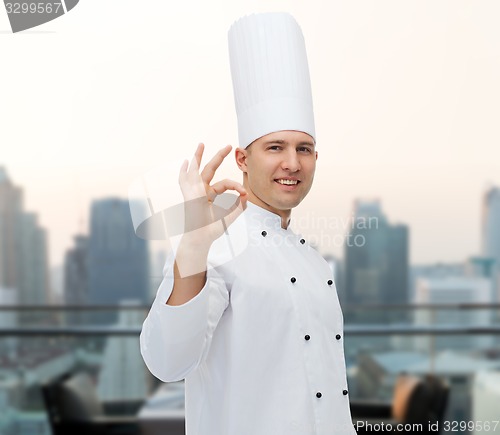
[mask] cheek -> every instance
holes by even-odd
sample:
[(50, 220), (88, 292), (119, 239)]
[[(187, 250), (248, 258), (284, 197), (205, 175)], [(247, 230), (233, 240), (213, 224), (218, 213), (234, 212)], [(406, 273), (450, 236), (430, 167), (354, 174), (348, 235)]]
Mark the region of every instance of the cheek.
[(311, 178), (314, 176), (316, 165), (315, 166), (315, 161), (308, 161), (304, 163), (302, 167), (304, 173), (307, 174), (308, 177)]
[(256, 165), (254, 166), (253, 166), (249, 172), (249, 180), (252, 185), (256, 187), (260, 187), (265, 186), (269, 178), (269, 175), (267, 171), (262, 166)]
[(251, 179), (254, 184), (263, 186), (265, 185), (269, 185), (269, 182), (273, 182), (275, 175), (280, 173), (280, 166), (279, 162), (275, 159), (269, 158), (263, 158), (258, 161), (259, 162), (255, 161), (248, 167), (249, 179)]
[(273, 176), (276, 172), (276, 166), (271, 164), (270, 162), (262, 162), (261, 164), (257, 166), (256, 171), (260, 176), (262, 179), (266, 179), (273, 178)]

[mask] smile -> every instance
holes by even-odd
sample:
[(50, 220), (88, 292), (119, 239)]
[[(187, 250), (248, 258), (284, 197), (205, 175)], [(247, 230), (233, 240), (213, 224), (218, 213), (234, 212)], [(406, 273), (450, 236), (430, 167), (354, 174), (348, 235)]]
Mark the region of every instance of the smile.
[(301, 181), (297, 180), (279, 179), (276, 180), (276, 182), (283, 185), (295, 185), (299, 183)]

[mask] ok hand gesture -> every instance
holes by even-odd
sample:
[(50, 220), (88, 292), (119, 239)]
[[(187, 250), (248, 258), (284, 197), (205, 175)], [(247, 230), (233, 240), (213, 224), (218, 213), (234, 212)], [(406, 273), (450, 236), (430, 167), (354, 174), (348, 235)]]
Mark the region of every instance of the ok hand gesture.
[[(246, 207), (247, 193), (242, 185), (232, 180), (227, 179), (211, 184), (216, 171), (230, 152), (232, 147), (228, 145), (217, 152), (215, 156), (207, 163), (200, 175), (199, 171), (204, 149), (204, 145), (200, 143), (188, 167), (187, 159), (181, 167), (179, 175), (179, 183), (184, 199), (185, 221), (185, 233), (183, 237), (188, 240), (191, 246), (198, 245), (205, 247), (210, 246), (241, 213)], [(216, 197), (222, 194), (228, 190), (238, 191), (239, 196), (235, 204), (228, 210), (213, 204)]]

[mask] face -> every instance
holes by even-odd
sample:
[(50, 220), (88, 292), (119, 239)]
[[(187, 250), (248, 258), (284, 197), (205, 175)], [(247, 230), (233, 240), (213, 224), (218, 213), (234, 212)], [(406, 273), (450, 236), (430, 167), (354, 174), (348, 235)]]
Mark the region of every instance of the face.
[(311, 188), (315, 171), (317, 156), (314, 141), (308, 134), (297, 131), (279, 131), (264, 136), (258, 139), (245, 149), (237, 148), (235, 155), (238, 166), (243, 172), (243, 184), (248, 194), (248, 200), (281, 216), (289, 216), (292, 208), (296, 207), (304, 198)]

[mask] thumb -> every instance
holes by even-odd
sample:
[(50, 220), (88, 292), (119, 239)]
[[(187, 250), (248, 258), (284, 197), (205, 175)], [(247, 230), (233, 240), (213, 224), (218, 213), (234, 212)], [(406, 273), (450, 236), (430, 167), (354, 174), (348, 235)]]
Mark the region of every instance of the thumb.
[(241, 215), (246, 208), (247, 204), (248, 194), (238, 196), (236, 201), (227, 212), (226, 216), (224, 217), (224, 221), (227, 227), (231, 225), (237, 218), (237, 217)]

